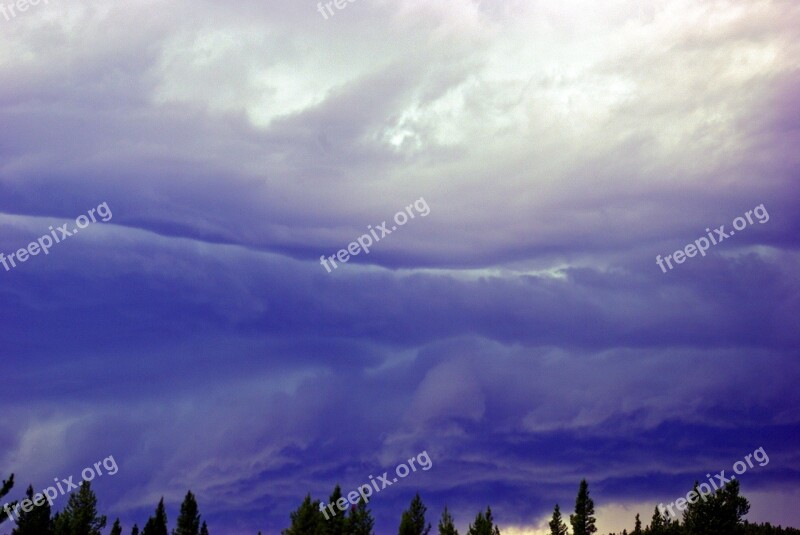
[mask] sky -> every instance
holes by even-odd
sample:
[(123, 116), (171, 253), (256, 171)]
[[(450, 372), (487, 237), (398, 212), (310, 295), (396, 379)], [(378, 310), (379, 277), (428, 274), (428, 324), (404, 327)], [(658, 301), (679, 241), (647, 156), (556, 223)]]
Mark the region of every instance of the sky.
[(346, 493), (425, 451), (433, 463), (375, 494), (370, 503), (378, 535), (395, 533), (402, 511), (419, 491), (434, 525), (446, 503), (462, 531), (489, 504), (504, 535), (541, 534), (556, 502), (568, 514), (582, 478), (588, 479), (601, 533), (632, 528), (635, 513), (649, 522), (656, 504), (674, 502), (693, 486), (762, 448), (770, 460), (736, 476), (752, 506), (747, 520), (800, 527), (800, 238), (800, 5), (794, 0), (357, 0), (327, 9), (313, 0), (168, 1), (49, 0), (21, 11), (9, 0), (0, 0), (0, 251), (8, 261), (0, 267), (0, 475), (15, 474), (17, 499), (29, 483), (41, 489), (112, 455), (120, 470), (92, 481), (103, 514), (142, 526), (162, 495), (173, 523), (185, 491), (192, 489), (213, 535), (279, 533), (307, 493), (323, 500), (338, 482)]

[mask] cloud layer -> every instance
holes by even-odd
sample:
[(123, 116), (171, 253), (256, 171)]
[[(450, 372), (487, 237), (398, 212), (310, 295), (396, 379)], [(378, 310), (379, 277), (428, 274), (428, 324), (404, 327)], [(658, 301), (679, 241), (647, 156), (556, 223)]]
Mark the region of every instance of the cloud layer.
[[(96, 482), (103, 512), (141, 523), (163, 494), (174, 512), (187, 487), (195, 491), (214, 534), (277, 532), (307, 491), (323, 499), (337, 482), (348, 490), (426, 449), (435, 465), (380, 493), (372, 502), (379, 534), (396, 529), (400, 513), (418, 489), (435, 517), (446, 502), (462, 527), (489, 503), (502, 526), (533, 533), (557, 501), (568, 511), (581, 478), (589, 479), (603, 531), (628, 529), (637, 510), (648, 520), (655, 503), (673, 501), (706, 472), (719, 472), (762, 445), (772, 461), (742, 476), (743, 491), (754, 504), (748, 519), (800, 526), (800, 515), (787, 505), (800, 479), (798, 219), (800, 119), (800, 9), (793, 1), (685, 1), (447, 2), (359, 0), (325, 21), (313, 2), (140, 2), (130, 5), (61, 1), (41, 5), (0, 23), (0, 241), (6, 256), (104, 201), (114, 216), (7, 272), (0, 267), (0, 347), (7, 378), (0, 393), (0, 467), (39, 487), (114, 454), (120, 473)], [(319, 262), (423, 196), (432, 210), (329, 274)], [(771, 216), (664, 275), (654, 259), (671, 253), (762, 203)]]

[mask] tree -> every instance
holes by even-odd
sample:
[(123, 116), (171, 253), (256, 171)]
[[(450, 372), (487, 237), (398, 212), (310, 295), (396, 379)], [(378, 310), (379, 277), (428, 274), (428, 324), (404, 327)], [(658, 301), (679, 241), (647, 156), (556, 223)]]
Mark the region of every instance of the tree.
[(209, 533), (206, 522), (204, 521), (202, 524), (199, 535), (209, 535)]
[[(325, 535), (345, 535), (346, 531), (347, 519), (344, 513), (340, 514), (339, 515), (335, 505), (333, 508), (335, 514), (331, 515), (330, 510), (325, 511), (323, 515), (325, 517)], [(329, 499), (329, 504), (335, 504), (342, 497), (341, 488), (337, 483)]]
[(139, 530), (138, 525), (134, 524), (133, 529), (132, 527), (131, 535), (139, 535)]
[(646, 532), (650, 535), (664, 535), (666, 532), (664, 519), (661, 514), (657, 507), (655, 507), (650, 526), (647, 528)]
[(744, 532), (742, 518), (749, 512), (750, 506), (749, 501), (740, 495), (740, 482), (734, 479), (724, 486), (719, 495), (719, 518), (721, 529), (726, 529), (728, 534), (738, 534)]
[(91, 488), (90, 482), (84, 480), (77, 491), (70, 495), (69, 500), (61, 515), (63, 520), (59, 528), (66, 531), (69, 535), (101, 535), (103, 529), (106, 525), (106, 516), (99, 516), (97, 510), (97, 499)]
[(418, 492), (411, 502), (409, 509), (403, 512), (399, 529), (399, 535), (428, 535), (432, 525), (425, 523), (425, 514), (427, 508), (422, 501)]
[[(14, 485), (14, 474), (11, 474), (8, 480), (3, 480), (2, 486), (0, 488), (0, 500), (10, 492)], [(8, 513), (4, 508), (0, 513), (0, 524), (1, 524), (8, 519)], [(17, 502), (12, 502), (8, 504), (9, 511), (13, 509)]]
[(596, 532), (594, 512), (594, 505), (589, 495), (587, 480), (583, 479), (580, 484), (575, 506), (575, 513), (569, 516), (573, 531), (573, 535), (590, 535)]
[[(744, 533), (742, 518), (749, 510), (749, 503), (745, 498), (740, 496), (740, 487), (738, 481), (734, 480), (727, 483), (713, 494), (705, 499), (700, 498), (689, 504), (683, 514), (684, 530), (689, 535), (736, 535)], [(692, 492), (701, 495), (696, 481)]]
[(290, 514), (291, 524), (289, 528), (282, 531), (282, 535), (324, 535), (325, 526), (324, 524), (325, 520), (320, 510), (318, 501), (312, 501), (308, 494), (298, 509)]
[(454, 524), (454, 520), (452, 516), (449, 512), (447, 506), (445, 505), (443, 513), (438, 525), (438, 531), (439, 535), (459, 535), (457, 530)]
[(198, 511), (198, 506), (195, 497), (189, 490), (181, 505), (179, 516), (177, 522), (177, 528), (173, 531), (173, 535), (199, 535), (200, 529), (200, 515)]
[(122, 529), (121, 527), (119, 518), (117, 518), (114, 523), (111, 530), (110, 535), (122, 535)]
[(474, 524), (470, 524), (468, 532), (468, 535), (500, 535), (499, 529), (494, 523), (490, 507), (488, 507), (485, 516), (482, 511), (477, 514)]
[(552, 518), (549, 523), (550, 531), (550, 535), (566, 535), (568, 530), (562, 519), (560, 508), (558, 504), (556, 504), (554, 510)]
[(637, 512), (635, 519), (635, 528), (633, 532), (632, 531), (632, 535), (642, 535), (642, 526), (640, 518), (640, 516)]
[(168, 523), (163, 496), (159, 502), (155, 511), (155, 515), (149, 518), (142, 531), (142, 535), (168, 535)]
[[(34, 504), (33, 508), (29, 513), (20, 508), (16, 528), (12, 530), (12, 535), (52, 535), (53, 531), (50, 517), (51, 513), (51, 509), (48, 501), (44, 499), (41, 505)], [(26, 492), (26, 499), (33, 503), (34, 497), (33, 487), (29, 486)], [(27, 505), (24, 500), (22, 504)]]
[(70, 519), (64, 514), (65, 510), (54, 515), (52, 523), (54, 535), (71, 535)]
[(365, 500), (361, 498), (356, 506), (351, 509), (348, 515), (346, 526), (346, 533), (349, 535), (373, 535), (374, 520)]

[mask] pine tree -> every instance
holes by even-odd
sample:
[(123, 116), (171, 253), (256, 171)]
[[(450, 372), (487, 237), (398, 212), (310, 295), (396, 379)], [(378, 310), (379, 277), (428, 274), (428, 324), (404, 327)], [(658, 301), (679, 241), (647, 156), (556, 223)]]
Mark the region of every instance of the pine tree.
[(139, 535), (139, 529), (137, 524), (134, 524), (132, 528), (131, 535)]
[[(734, 480), (725, 484), (725, 486), (706, 499), (698, 499), (693, 503), (689, 503), (683, 514), (684, 531), (689, 535), (737, 535), (743, 532), (742, 518), (749, 510), (749, 503), (745, 498), (740, 496), (740, 487), (738, 481)], [(696, 494), (701, 495), (696, 481), (693, 490)]]
[[(4, 480), (0, 489), (0, 501), (5, 505), (2, 501), (2, 498), (10, 492), (14, 485), (14, 474), (11, 474), (8, 480)], [(1, 524), (8, 519), (8, 512), (4, 509), (0, 511), (0, 524)], [(7, 509), (12, 510), (16, 504), (16, 502), (10, 502)]]
[(474, 524), (470, 524), (468, 532), (468, 535), (500, 535), (499, 528), (494, 525), (494, 521), (492, 515), (491, 508), (487, 506), (487, 510), (485, 516), (482, 511), (477, 514)]
[(117, 518), (114, 523), (111, 530), (110, 535), (122, 535), (122, 527), (121, 527), (119, 518)]
[(197, 503), (195, 497), (190, 490), (188, 491), (181, 506), (179, 516), (177, 522), (177, 528), (173, 531), (173, 535), (199, 535), (200, 529), (200, 516)]
[(664, 527), (664, 533), (668, 535), (686, 535), (686, 531), (684, 527), (680, 525), (680, 522), (676, 519), (675, 521), (669, 518), (665, 520)]
[(666, 532), (664, 519), (661, 514), (657, 507), (655, 507), (653, 515), (651, 519), (651, 523), (647, 530), (648, 535), (664, 535)]
[(209, 533), (206, 522), (204, 520), (203, 522), (200, 530), (200, 534), (198, 535), (209, 535)]
[(635, 528), (633, 532), (632, 531), (632, 535), (642, 535), (642, 526), (640, 518), (640, 516), (637, 512), (635, 519)]
[(70, 496), (66, 507), (62, 512), (61, 517), (64, 519), (60, 528), (67, 530), (68, 535), (102, 535), (102, 530), (106, 525), (106, 516), (99, 516), (97, 510), (97, 499), (91, 488), (90, 482), (84, 481), (80, 486), (77, 492), (73, 492)]
[(552, 518), (549, 523), (550, 531), (550, 535), (566, 535), (568, 530), (562, 519), (560, 508), (558, 504), (556, 504), (554, 510)]
[[(704, 532), (704, 528), (709, 522), (713, 506), (714, 494), (707, 500), (699, 500), (694, 503), (688, 503), (683, 513), (683, 520), (685, 528), (688, 534)], [(694, 492), (698, 490), (698, 483), (696, 480), (693, 487)]]
[(149, 518), (142, 531), (142, 535), (168, 535), (168, 522), (163, 497), (162, 497), (155, 511), (155, 516)]
[(457, 530), (454, 524), (454, 520), (448, 510), (447, 506), (445, 505), (443, 513), (438, 525), (438, 529), (439, 535), (459, 535)]
[(590, 535), (596, 532), (594, 512), (594, 505), (592, 499), (589, 497), (588, 484), (584, 478), (580, 483), (578, 495), (576, 499), (575, 513), (569, 516), (573, 531), (573, 535)]
[[(53, 531), (50, 518), (51, 510), (48, 500), (44, 499), (41, 505), (34, 505), (30, 512), (26, 512), (22, 509), (19, 510), (19, 516), (17, 520), (17, 527), (12, 530), (12, 535), (52, 535)], [(29, 486), (26, 492), (26, 497), (32, 504), (34, 495), (33, 487)]]
[(726, 529), (728, 534), (736, 534), (743, 533), (743, 526), (742, 517), (746, 515), (749, 511), (750, 507), (749, 501), (740, 495), (740, 482), (736, 479), (726, 484), (721, 490), (719, 499), (720, 523), (720, 529)]
[(330, 510), (326, 510), (323, 515), (325, 517), (325, 535), (346, 535), (346, 530), (347, 520), (345, 514), (339, 511), (335, 504), (342, 497), (341, 488), (337, 483), (329, 499), (328, 504), (334, 504), (333, 509), (335, 514), (331, 514)]
[(53, 531), (55, 535), (71, 535), (71, 523), (70, 518), (66, 515), (66, 511), (62, 511), (55, 514), (53, 518), (52, 527), (53, 525)]
[(346, 532), (349, 535), (374, 535), (373, 529), (374, 527), (374, 520), (368, 507), (366, 501), (360, 498), (358, 504), (351, 509), (347, 517)]
[(399, 529), (399, 535), (428, 535), (431, 528), (431, 524), (425, 525), (425, 514), (427, 508), (422, 501), (418, 492), (411, 502), (409, 509), (403, 512)]
[(324, 535), (325, 529), (325, 520), (320, 510), (318, 501), (312, 501), (308, 494), (298, 509), (290, 514), (291, 524), (289, 528), (282, 531), (282, 535)]

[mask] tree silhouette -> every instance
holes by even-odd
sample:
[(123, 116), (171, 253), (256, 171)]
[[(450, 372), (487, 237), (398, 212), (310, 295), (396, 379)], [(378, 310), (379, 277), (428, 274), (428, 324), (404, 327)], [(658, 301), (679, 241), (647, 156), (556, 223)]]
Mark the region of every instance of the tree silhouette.
[(351, 509), (348, 515), (346, 527), (348, 535), (373, 535), (374, 520), (365, 500), (359, 499), (358, 504)]
[[(3, 480), (2, 486), (0, 488), (0, 503), (3, 497), (7, 495), (10, 492), (14, 485), (14, 474), (11, 474), (7, 480)], [(0, 511), (0, 524), (1, 524), (8, 519), (8, 513), (4, 507), (2, 511)], [(12, 510), (16, 504), (16, 501), (8, 503), (8, 510)]]
[(200, 516), (197, 503), (195, 497), (190, 490), (188, 491), (181, 506), (179, 516), (177, 522), (177, 528), (173, 531), (173, 535), (199, 535), (200, 531)]
[[(683, 515), (683, 523), (686, 535), (738, 535), (744, 533), (742, 518), (749, 510), (750, 504), (744, 497), (740, 496), (740, 486), (738, 481), (734, 480), (725, 484), (725, 486), (717, 490), (713, 495), (698, 499), (693, 503), (689, 503)], [(696, 481), (693, 489), (696, 494), (701, 495)]]
[(53, 529), (50, 516), (51, 512), (50, 506), (47, 500), (39, 494), (36, 495), (41, 503), (40, 505), (35, 505), (33, 487), (29, 486), (26, 492), (26, 500), (21, 504), (29, 509), (31, 503), (34, 507), (27, 513), (24, 507), (19, 509), (19, 516), (17, 520), (17, 527), (12, 531), (12, 535), (52, 535)]
[(452, 516), (449, 512), (447, 506), (445, 505), (442, 515), (438, 525), (438, 529), (439, 535), (459, 535), (454, 523), (454, 520)]
[(102, 530), (106, 525), (106, 516), (97, 514), (97, 499), (91, 488), (90, 482), (84, 480), (77, 491), (70, 494), (68, 503), (55, 523), (55, 533), (59, 535), (63, 533), (67, 535), (102, 535)]
[(403, 512), (398, 534), (401, 535), (428, 535), (432, 526), (425, 523), (425, 515), (427, 508), (422, 501), (418, 492), (411, 502), (409, 509)]
[(494, 525), (494, 522), (490, 506), (487, 508), (486, 514), (479, 512), (476, 517), (474, 524), (470, 524), (468, 532), (468, 535), (501, 535), (498, 527)]
[(325, 528), (324, 524), (325, 520), (320, 511), (318, 501), (312, 501), (310, 494), (308, 494), (298, 509), (290, 514), (291, 524), (289, 528), (282, 531), (282, 535), (324, 535)]
[(338, 500), (342, 498), (341, 487), (337, 483), (327, 503), (334, 504), (333, 509), (335, 514), (332, 515), (328, 509), (325, 513), (325, 531), (326, 535), (346, 535), (346, 530), (347, 520), (344, 513), (337, 510), (335, 505)]
[(580, 484), (575, 506), (575, 513), (569, 516), (573, 531), (573, 535), (590, 535), (596, 532), (594, 512), (594, 504), (589, 495), (587, 480), (583, 479)]
[(168, 535), (167, 518), (163, 496), (156, 508), (155, 515), (149, 518), (142, 531), (142, 535)]
[(549, 525), (550, 529), (550, 535), (566, 535), (568, 530), (562, 519), (560, 508), (558, 504), (556, 504), (553, 513), (552, 518), (548, 525)]

